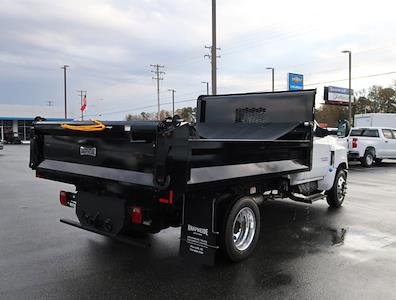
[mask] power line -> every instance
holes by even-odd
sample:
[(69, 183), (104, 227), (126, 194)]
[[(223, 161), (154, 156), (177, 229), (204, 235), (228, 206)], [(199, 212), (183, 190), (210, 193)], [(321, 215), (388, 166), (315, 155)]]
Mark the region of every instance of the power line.
[[(375, 74), (366, 75), (362, 76), (352, 77), (352, 79), (361, 79), (374, 77), (387, 75), (396, 74), (396, 71), (390, 71), (392, 72), (388, 72)], [(304, 86), (311, 86), (324, 84), (331, 83), (340, 82), (349, 80), (349, 78), (344, 78), (346, 79), (341, 79), (329, 81), (321, 82), (316, 83), (304, 84)]]
[[(140, 110), (156, 107), (156, 105), (147, 105), (149, 106), (144, 106), (131, 108), (123, 110), (101, 113), (101, 115), (110, 115), (122, 113), (126, 113), (128, 112)], [(175, 101), (174, 103), (182, 103), (196, 101), (198, 100), (195, 97), (194, 99), (190, 99), (184, 100)], [(163, 105), (167, 105), (172, 104), (172, 102), (164, 102)], [(94, 115), (85, 115), (88, 116), (96, 116)]]
[[(117, 111), (107, 112), (101, 113), (101, 115), (111, 115), (121, 113), (123, 113), (155, 107), (157, 105), (149, 105), (147, 106), (133, 107), (122, 110)], [(352, 77), (352, 79), (360, 79), (374, 77), (387, 75), (396, 74), (396, 71), (392, 71), (390, 72), (386, 72), (382, 73), (372, 74), (362, 76)], [(343, 79), (341, 79), (322, 82), (313, 83), (305, 84), (305, 86), (311, 86), (324, 84), (331, 83), (346, 81), (349, 79), (347, 78)], [(189, 99), (176, 101), (173, 103), (182, 103), (195, 101), (197, 100), (195, 97), (194, 99)], [(163, 105), (167, 105), (172, 104), (172, 102), (164, 102)], [(94, 115), (86, 115), (89, 116), (96, 116)]]

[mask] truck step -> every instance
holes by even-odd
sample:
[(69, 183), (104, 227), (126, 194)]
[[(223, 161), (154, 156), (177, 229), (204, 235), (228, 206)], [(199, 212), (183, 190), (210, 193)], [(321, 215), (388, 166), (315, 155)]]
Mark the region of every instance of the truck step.
[(80, 223), (72, 220), (66, 219), (60, 219), (60, 222), (66, 224), (85, 230), (98, 234), (109, 237), (121, 242), (126, 243), (131, 245), (145, 248), (150, 247), (150, 243), (147, 239), (139, 238), (134, 238), (129, 236), (123, 235), (116, 235), (104, 232), (101, 231), (94, 228), (89, 227), (81, 225)]
[(324, 198), (327, 196), (323, 193), (321, 192), (319, 193), (314, 194), (307, 196), (296, 196), (295, 194), (291, 193), (290, 198), (291, 199), (295, 201), (300, 202), (311, 204), (316, 201)]

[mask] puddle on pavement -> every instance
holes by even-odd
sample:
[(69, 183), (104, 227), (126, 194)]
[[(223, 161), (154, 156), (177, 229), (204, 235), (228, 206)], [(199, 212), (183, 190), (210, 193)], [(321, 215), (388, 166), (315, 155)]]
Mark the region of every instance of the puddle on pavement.
[(390, 250), (388, 249), (396, 248), (394, 245), (396, 245), (396, 236), (392, 235), (388, 233), (364, 227), (352, 227), (348, 229), (342, 249), (341, 254), (350, 258), (361, 261), (369, 259), (377, 256), (379, 252), (385, 252)]
[(379, 251), (385, 251), (391, 249), (396, 249), (396, 236), (366, 227), (330, 228), (322, 226), (318, 227), (302, 226), (299, 235), (298, 233), (294, 236), (296, 237), (312, 246), (316, 246), (320, 248), (324, 248), (339, 247), (341, 254), (345, 256), (359, 260), (365, 260), (373, 256)]

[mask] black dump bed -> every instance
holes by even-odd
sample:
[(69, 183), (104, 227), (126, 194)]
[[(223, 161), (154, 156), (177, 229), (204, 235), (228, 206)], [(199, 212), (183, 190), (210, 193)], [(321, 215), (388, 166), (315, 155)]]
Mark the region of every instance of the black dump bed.
[[(238, 94), (214, 96), (202, 96), (198, 98), (197, 123), (193, 125), (177, 120), (126, 122), (103, 122), (107, 129), (98, 132), (80, 131), (62, 128), (60, 122), (51, 122), (43, 121), (35, 122), (31, 143), (30, 168), (37, 170), (37, 176), (74, 184), (81, 187), (88, 185), (105, 185), (111, 188), (115, 186), (137, 187), (158, 190), (171, 188), (182, 190), (200, 188), (216, 183), (233, 184), (237, 182), (259, 179), (266, 176), (275, 176), (308, 170), (311, 168), (313, 114), (315, 90), (290, 92)], [(87, 125), (91, 122), (71, 122), (72, 125)]]

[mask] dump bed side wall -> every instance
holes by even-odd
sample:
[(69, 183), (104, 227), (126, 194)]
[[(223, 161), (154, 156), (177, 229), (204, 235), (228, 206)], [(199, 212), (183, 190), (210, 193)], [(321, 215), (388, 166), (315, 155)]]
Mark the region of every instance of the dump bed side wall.
[(190, 163), (191, 171), (190, 186), (197, 185), (206, 185), (213, 181), (225, 181), (236, 184), (242, 182), (270, 176), (279, 176), (280, 174), (293, 173), (310, 170), (312, 166), (312, 148), (313, 138), (312, 129), (314, 117), (313, 111), (314, 107), (315, 90), (292, 92), (237, 94), (213, 96), (201, 96), (198, 101), (197, 122), (197, 131), (201, 139), (190, 140), (191, 154)]

